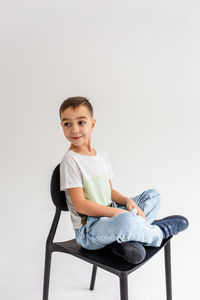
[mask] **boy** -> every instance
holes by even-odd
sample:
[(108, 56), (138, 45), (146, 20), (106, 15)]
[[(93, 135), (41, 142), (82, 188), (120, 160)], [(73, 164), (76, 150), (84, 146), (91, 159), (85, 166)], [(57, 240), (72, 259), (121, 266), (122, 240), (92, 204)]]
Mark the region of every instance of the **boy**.
[(146, 252), (144, 246), (151, 246), (160, 247), (162, 240), (187, 228), (188, 226), (188, 220), (182, 216), (170, 216), (160, 220), (155, 220), (160, 204), (161, 198), (159, 193), (155, 189), (150, 189), (135, 197), (125, 197), (115, 190), (112, 186), (111, 180), (114, 176), (109, 158), (108, 153), (92, 149), (91, 134), (95, 127), (96, 121), (93, 117), (93, 109), (89, 100), (83, 97), (71, 97), (62, 102), (59, 110), (61, 123), (65, 137), (71, 144), (60, 164), (60, 190), (65, 192), (71, 219), (77, 243), (84, 248), (94, 250), (102, 248), (106, 246), (114, 253), (135, 264), (140, 262), (145, 258)]

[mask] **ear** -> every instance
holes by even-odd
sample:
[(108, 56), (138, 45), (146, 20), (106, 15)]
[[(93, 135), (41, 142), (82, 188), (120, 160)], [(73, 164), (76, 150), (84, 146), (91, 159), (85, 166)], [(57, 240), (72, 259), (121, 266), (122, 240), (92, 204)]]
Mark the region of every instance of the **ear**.
[(109, 180), (109, 183), (112, 191), (112, 188), (113, 190), (111, 180)]
[(92, 122), (92, 128), (94, 129), (96, 123), (96, 119), (93, 119)]

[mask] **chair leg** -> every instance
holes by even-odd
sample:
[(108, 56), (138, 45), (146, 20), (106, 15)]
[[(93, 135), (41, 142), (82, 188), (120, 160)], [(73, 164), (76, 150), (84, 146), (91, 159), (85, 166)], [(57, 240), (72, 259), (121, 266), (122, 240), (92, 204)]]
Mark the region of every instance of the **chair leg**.
[(45, 263), (44, 274), (43, 291), (43, 300), (48, 300), (49, 288), (50, 271), (51, 263), (51, 255), (52, 253), (48, 247), (46, 247)]
[(93, 290), (94, 288), (95, 281), (96, 277), (97, 266), (93, 265), (92, 275), (91, 280), (90, 286), (90, 290)]
[(168, 300), (172, 300), (172, 291), (171, 274), (171, 254), (170, 243), (170, 239), (167, 244), (166, 244), (164, 248), (165, 258), (165, 269), (166, 285), (166, 299)]
[(128, 300), (128, 281), (127, 274), (124, 273), (124, 274), (119, 275), (120, 279), (120, 300)]

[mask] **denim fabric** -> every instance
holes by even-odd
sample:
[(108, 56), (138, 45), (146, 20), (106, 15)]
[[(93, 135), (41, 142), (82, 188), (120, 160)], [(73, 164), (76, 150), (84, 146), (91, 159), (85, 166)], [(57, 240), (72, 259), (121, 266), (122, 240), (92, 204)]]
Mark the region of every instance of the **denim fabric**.
[[(127, 213), (121, 213), (115, 216), (111, 217), (98, 217), (88, 216), (87, 223), (80, 229), (75, 229), (75, 237), (78, 244), (87, 249), (94, 250), (100, 249), (111, 243), (115, 241), (119, 242), (119, 243), (127, 241), (136, 241), (140, 242), (145, 246), (150, 246), (159, 247), (163, 239), (163, 234), (161, 229), (156, 225), (150, 225), (156, 218), (160, 205), (161, 197), (158, 191), (154, 189), (150, 189), (145, 191), (141, 194), (135, 197), (131, 197), (146, 215), (146, 219), (138, 215), (135, 207)], [(119, 205), (113, 201), (114, 207), (117, 207), (128, 210), (125, 205)]]

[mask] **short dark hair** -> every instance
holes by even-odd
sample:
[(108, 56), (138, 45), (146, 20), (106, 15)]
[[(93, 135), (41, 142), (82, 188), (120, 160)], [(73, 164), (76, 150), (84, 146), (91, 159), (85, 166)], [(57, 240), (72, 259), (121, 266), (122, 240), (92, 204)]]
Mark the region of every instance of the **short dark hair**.
[(74, 109), (79, 106), (82, 105), (86, 106), (87, 107), (89, 112), (91, 116), (92, 119), (93, 117), (93, 108), (91, 104), (87, 98), (79, 96), (73, 96), (75, 97), (70, 97), (63, 101), (59, 109), (60, 120), (61, 118), (61, 113), (66, 109), (69, 107), (72, 107)]

